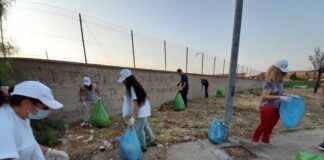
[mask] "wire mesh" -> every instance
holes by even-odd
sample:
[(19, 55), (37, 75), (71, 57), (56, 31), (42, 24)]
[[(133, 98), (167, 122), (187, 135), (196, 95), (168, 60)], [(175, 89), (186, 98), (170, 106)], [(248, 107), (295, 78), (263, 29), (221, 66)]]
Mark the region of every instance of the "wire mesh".
[[(80, 62), (85, 62), (85, 56), (81, 34), (81, 24), (82, 26), (87, 63), (91, 63), (125, 67), (134, 67), (133, 57), (135, 61), (136, 68), (141, 68), (159, 70), (175, 71), (179, 68), (185, 72), (198, 74), (215, 75), (226, 75), (229, 73), (230, 61), (202, 51), (194, 48), (183, 46), (138, 32), (133, 31), (134, 55), (133, 54), (131, 29), (126, 28), (98, 19), (88, 16), (82, 14), (80, 20), (79, 13), (61, 8), (56, 7), (35, 2), (19, 1), (14, 12), (15, 18), (5, 22), (5, 36), (6, 40), (10, 40), (19, 50), (19, 54), (11, 55), (14, 57), (23, 57)], [(251, 77), (261, 73), (251, 67), (242, 65), (238, 65), (237, 72), (240, 77)]]
[(142, 68), (160, 70), (165, 70), (165, 62), (164, 45), (164, 41), (159, 39), (154, 38), (144, 34), (136, 32), (134, 32), (134, 46), (135, 50), (136, 66), (138, 68)]

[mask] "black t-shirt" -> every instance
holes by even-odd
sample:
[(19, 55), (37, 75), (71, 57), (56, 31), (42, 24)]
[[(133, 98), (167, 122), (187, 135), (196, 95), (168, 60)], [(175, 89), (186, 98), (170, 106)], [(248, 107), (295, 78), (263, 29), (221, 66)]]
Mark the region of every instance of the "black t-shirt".
[(182, 75), (181, 73), (181, 78), (180, 82), (182, 86), (185, 82), (186, 84), (186, 85), (184, 89), (188, 89), (189, 87), (188, 80), (188, 76), (187, 75), (183, 73)]
[(205, 86), (206, 87), (210, 86), (209, 85), (209, 84), (208, 80), (204, 79), (201, 81), (201, 84)]

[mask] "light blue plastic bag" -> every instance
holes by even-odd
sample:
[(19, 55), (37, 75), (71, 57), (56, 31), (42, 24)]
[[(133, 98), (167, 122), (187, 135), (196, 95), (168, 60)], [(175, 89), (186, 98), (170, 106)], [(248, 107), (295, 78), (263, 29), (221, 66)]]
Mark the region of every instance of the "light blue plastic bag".
[(215, 118), (214, 118), (211, 124), (208, 129), (208, 138), (211, 143), (216, 144), (220, 144), (224, 142), (226, 135), (227, 137), (227, 132), (228, 132), (227, 128), (222, 124)]
[(119, 145), (119, 156), (121, 159), (134, 160), (141, 160), (143, 154), (141, 149), (140, 144), (135, 128), (128, 126), (125, 133), (122, 136), (118, 137)]
[(282, 120), (285, 128), (294, 128), (300, 121), (304, 113), (305, 108), (303, 99), (290, 97), (290, 100), (281, 102), (279, 111), (281, 120)]

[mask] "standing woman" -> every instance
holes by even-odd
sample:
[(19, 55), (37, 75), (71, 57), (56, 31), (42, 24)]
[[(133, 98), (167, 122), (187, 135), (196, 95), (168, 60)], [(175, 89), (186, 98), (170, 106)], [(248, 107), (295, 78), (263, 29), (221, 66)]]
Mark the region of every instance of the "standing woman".
[[(0, 159), (29, 160), (45, 160), (44, 155), (50, 158), (55, 159), (65, 160), (69, 159), (68, 155), (65, 152), (39, 145), (36, 141), (31, 128), (30, 123), (30, 119), (42, 119), (47, 116), (51, 109), (59, 109), (64, 106), (53, 98), (52, 91), (47, 86), (37, 81), (26, 81), (16, 85), (12, 93), (7, 98), (11, 103), (6, 103), (2, 101), (2, 104), (0, 104)], [(3, 92), (0, 96), (5, 96), (4, 95)], [(4, 97), (0, 97), (1, 100)]]
[[(118, 80), (119, 83), (124, 83), (124, 84), (126, 88), (126, 95), (124, 101), (127, 101), (128, 106), (126, 106), (128, 111), (127, 113), (123, 113), (123, 115), (126, 115), (131, 117), (129, 121), (129, 125), (134, 126), (136, 119), (136, 123), (137, 135), (138, 135), (142, 151), (146, 152), (147, 148), (145, 147), (155, 145), (157, 144), (156, 139), (151, 128), (150, 127), (148, 119), (151, 114), (151, 107), (146, 93), (143, 88), (129, 69), (122, 69)], [(148, 142), (146, 142), (146, 138), (144, 137), (148, 137)]]
[(89, 121), (92, 108), (94, 108), (95, 105), (100, 98), (100, 94), (96, 84), (91, 81), (90, 77), (86, 77), (83, 77), (83, 83), (81, 84), (79, 94), (80, 98), (80, 102), (82, 102), (82, 106), (81, 111), (83, 115), (83, 123), (81, 123), (81, 126), (84, 126), (89, 124)]
[(273, 65), (269, 68), (266, 74), (266, 81), (263, 88), (262, 96), (262, 100), (260, 106), (260, 113), (261, 121), (259, 125), (256, 130), (252, 139), (252, 145), (257, 146), (260, 139), (263, 143), (268, 144), (270, 143), (270, 136), (274, 127), (279, 119), (279, 109), (281, 101), (287, 101), (288, 97), (284, 95), (284, 90), (283, 81), (288, 71), (288, 62), (285, 60), (280, 60)]

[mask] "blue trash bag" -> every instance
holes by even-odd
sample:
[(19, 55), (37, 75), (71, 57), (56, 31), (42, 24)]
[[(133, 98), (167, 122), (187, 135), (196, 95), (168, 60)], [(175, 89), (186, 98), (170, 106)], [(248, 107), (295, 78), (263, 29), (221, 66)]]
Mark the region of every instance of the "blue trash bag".
[(285, 128), (294, 128), (300, 121), (304, 113), (305, 109), (304, 102), (302, 99), (298, 98), (289, 97), (290, 99), (289, 101), (285, 101), (281, 102), (279, 111), (281, 120), (282, 120)]
[(143, 155), (138, 137), (136, 133), (136, 129), (134, 127), (128, 126), (125, 133), (122, 136), (118, 137), (119, 145), (119, 156), (121, 159), (130, 160), (141, 160)]
[(223, 143), (227, 135), (228, 129), (221, 123), (215, 118), (214, 118), (211, 124), (208, 129), (208, 138), (211, 143), (215, 144), (219, 144)]

